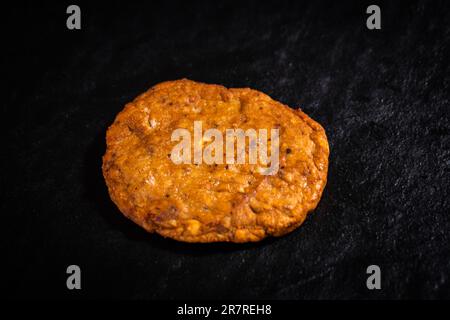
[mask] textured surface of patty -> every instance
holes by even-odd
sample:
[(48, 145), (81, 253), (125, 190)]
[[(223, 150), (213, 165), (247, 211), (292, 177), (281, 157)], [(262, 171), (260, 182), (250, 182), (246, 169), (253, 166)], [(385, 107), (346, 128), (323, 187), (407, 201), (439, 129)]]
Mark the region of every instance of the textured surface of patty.
[[(189, 242), (211, 242), (224, 241), (239, 242), (258, 241), (268, 236), (280, 236), (293, 230), (305, 220), (307, 214), (317, 206), (326, 183), (327, 176), (329, 148), (324, 129), (300, 110), (292, 109), (255, 90), (249, 89), (228, 89), (219, 85), (205, 84), (183, 79), (158, 84), (138, 97), (121, 111), (107, 132), (107, 149), (103, 159), (103, 173), (112, 199), (123, 214), (150, 232), (156, 232), (166, 237)], [(170, 140), (174, 129), (185, 128), (192, 133), (194, 121), (202, 121), (203, 131), (214, 127), (223, 133), (229, 128), (253, 129), (279, 128), (279, 171), (274, 175), (261, 175), (258, 171), (258, 164), (174, 164), (170, 157), (172, 148), (178, 143)]]

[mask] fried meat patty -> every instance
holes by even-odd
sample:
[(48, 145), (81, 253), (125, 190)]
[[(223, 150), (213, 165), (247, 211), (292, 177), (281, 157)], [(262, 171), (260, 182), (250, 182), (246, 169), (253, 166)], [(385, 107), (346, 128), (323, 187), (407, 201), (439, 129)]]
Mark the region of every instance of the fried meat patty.
[[(185, 79), (160, 83), (126, 105), (109, 128), (106, 135), (107, 149), (103, 159), (103, 174), (112, 200), (124, 215), (148, 231), (181, 241), (192, 242), (243, 242), (258, 241), (268, 236), (281, 236), (297, 228), (318, 204), (327, 179), (329, 148), (324, 129), (299, 109), (294, 110), (262, 93), (248, 88), (226, 88), (220, 85), (205, 84)], [(279, 129), (279, 168), (275, 175), (262, 175), (258, 169), (259, 164), (205, 164), (186, 163), (176, 164), (171, 160), (171, 153), (176, 143), (171, 138), (175, 129), (184, 128), (193, 133), (193, 121), (202, 121), (203, 130), (214, 128), (224, 133), (231, 128), (252, 129)]]

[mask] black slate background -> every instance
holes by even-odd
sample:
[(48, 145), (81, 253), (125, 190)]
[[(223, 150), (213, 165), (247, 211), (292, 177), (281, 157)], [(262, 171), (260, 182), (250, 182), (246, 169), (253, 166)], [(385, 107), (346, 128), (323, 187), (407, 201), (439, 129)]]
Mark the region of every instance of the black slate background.
[[(78, 2), (82, 11), (82, 31), (70, 31), (65, 28), (67, 0), (59, 3), (18, 3), (13, 7), (3, 6), (2, 119), (3, 128), (1, 209), (2, 257), (2, 287), (10, 297), (67, 298), (206, 298), (347, 299), (450, 298), (450, 222), (449, 213), (450, 121), (449, 117), (450, 81), (450, 9), (446, 1), (420, 2), (377, 1), (382, 10), (382, 30), (370, 31), (365, 27), (367, 2), (330, 1), (290, 2), (136, 2), (131, 1), (88, 3)], [(195, 245), (176, 242), (146, 233), (123, 217), (110, 200), (101, 173), (101, 157), (105, 149), (105, 130), (126, 103), (159, 81), (183, 78), (235, 87), (247, 86), (260, 90), (293, 107), (300, 107), (326, 128), (331, 148), (329, 180), (319, 206), (302, 227), (285, 237), (244, 245), (222, 244)], [(76, 264), (82, 268), (82, 291), (70, 291), (65, 288), (66, 266)], [(382, 272), (382, 291), (366, 290), (366, 267), (371, 264), (380, 265)]]

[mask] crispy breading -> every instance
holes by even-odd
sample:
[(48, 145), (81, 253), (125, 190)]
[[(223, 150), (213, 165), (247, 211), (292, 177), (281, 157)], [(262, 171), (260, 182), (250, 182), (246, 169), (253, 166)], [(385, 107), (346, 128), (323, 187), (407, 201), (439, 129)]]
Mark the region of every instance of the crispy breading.
[[(265, 94), (248, 88), (228, 89), (219, 85), (204, 84), (185, 79), (158, 84), (139, 96), (119, 113), (107, 132), (107, 150), (103, 158), (103, 173), (112, 199), (123, 214), (150, 232), (156, 232), (163, 236), (186, 242), (216, 242), (220, 241), (241, 242), (258, 241), (268, 236), (280, 236), (297, 228), (318, 204), (327, 179), (329, 148), (324, 128), (300, 110), (294, 110), (272, 99)], [(169, 156), (176, 142), (171, 141), (171, 133), (178, 128), (185, 128), (192, 131), (194, 121), (202, 121), (204, 129), (215, 128), (223, 132), (228, 128), (254, 129), (267, 128), (279, 128), (280, 141), (279, 170), (275, 175), (260, 175), (255, 164), (174, 164)]]

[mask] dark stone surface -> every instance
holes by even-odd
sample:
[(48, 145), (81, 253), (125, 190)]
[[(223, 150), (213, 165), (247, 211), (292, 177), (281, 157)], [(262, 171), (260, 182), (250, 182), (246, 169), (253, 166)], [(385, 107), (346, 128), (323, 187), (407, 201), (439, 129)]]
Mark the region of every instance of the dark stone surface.
[[(446, 2), (378, 2), (382, 10), (382, 30), (370, 31), (365, 27), (367, 2), (301, 2), (264, 4), (260, 2), (202, 2), (180, 4), (171, 2), (133, 4), (125, 1), (93, 5), (82, 2), (82, 31), (70, 31), (65, 28), (67, 4), (24, 5), (4, 9), (3, 77), (7, 84), (3, 93), (2, 116), (7, 139), (2, 150), (2, 217), (4, 284), (11, 297), (218, 298), (334, 299), (339, 298), (450, 298), (450, 222), (449, 213), (450, 121), (449, 117), (450, 81), (450, 10)], [(319, 206), (302, 227), (285, 237), (244, 245), (219, 244), (197, 245), (179, 243), (146, 233), (123, 217), (109, 199), (101, 174), (101, 157), (105, 149), (105, 130), (126, 102), (156, 83), (183, 77), (233, 87), (247, 86), (260, 90), (293, 107), (300, 107), (325, 127), (331, 146), (329, 181)], [(74, 292), (65, 289), (65, 268), (72, 263), (82, 268), (82, 291)], [(380, 265), (382, 272), (382, 291), (366, 290), (366, 267), (371, 264)]]

